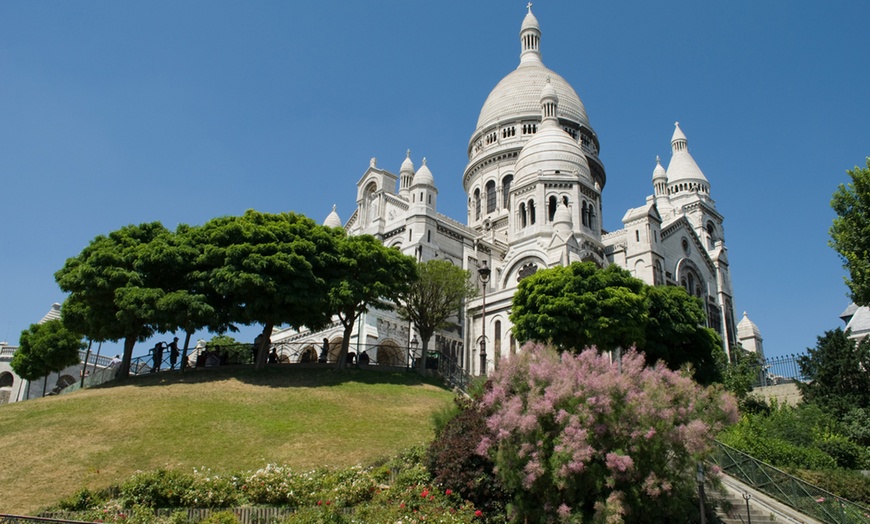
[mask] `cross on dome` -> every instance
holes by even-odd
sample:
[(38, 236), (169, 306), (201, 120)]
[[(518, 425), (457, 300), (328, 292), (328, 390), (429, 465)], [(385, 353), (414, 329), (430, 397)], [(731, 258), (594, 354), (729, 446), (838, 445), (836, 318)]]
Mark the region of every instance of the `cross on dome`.
[(532, 2), (528, 2), (527, 7), (529, 13), (531, 13), (531, 8), (533, 4)]

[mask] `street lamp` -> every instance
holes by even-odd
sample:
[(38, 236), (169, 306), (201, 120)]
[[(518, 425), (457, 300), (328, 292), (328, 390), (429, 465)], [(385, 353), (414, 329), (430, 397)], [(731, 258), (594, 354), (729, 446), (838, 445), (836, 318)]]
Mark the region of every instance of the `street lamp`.
[[(417, 348), (419, 343), (415, 333), (409, 343), (410, 355), (412, 355), (414, 359), (418, 358), (417, 355)], [(409, 357), (409, 361), (411, 360)]]
[(478, 270), (478, 276), (483, 288), (482, 309), (482, 334), (480, 342), (480, 375), (483, 376), (486, 374), (486, 337), (485, 333), (486, 319), (486, 293), (487, 285), (490, 279), (491, 271), (488, 267), (487, 263), (484, 259), (481, 266)]
[(698, 484), (699, 498), (699, 504), (701, 524), (706, 524), (705, 505), (705, 492), (704, 488), (705, 478), (705, 474), (704, 467), (702, 462), (697, 462), (696, 479)]

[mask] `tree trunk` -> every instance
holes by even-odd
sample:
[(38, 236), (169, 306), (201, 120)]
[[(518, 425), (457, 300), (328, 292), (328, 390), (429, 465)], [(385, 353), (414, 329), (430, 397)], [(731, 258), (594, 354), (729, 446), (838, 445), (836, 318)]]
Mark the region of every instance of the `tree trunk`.
[(342, 342), (337, 364), (336, 369), (343, 370), (347, 368), (347, 360), (349, 349), (349, 343), (351, 334), (352, 334), (355, 317), (349, 320), (341, 319), (344, 329)]
[(189, 347), (189, 343), (193, 333), (190, 331), (186, 331), (186, 336), (182, 352), (181, 358), (180, 369), (182, 373), (187, 366), (187, 354)]
[(255, 369), (262, 369), (265, 367), (267, 360), (269, 346), (271, 345), (271, 336), (273, 328), (273, 324), (270, 322), (264, 323), (264, 328), (260, 338), (261, 340), (257, 353), (257, 357), (255, 365)]
[(124, 339), (124, 350), (122, 360), (118, 370), (116, 374), (116, 378), (125, 378), (129, 376), (131, 366), (133, 349), (135, 345), (136, 341), (135, 337), (128, 337)]
[(426, 373), (426, 362), (428, 358), (428, 350), (429, 342), (432, 336), (431, 334), (427, 336), (422, 333), (421, 332), (422, 344), (421, 356), (418, 360), (416, 368), (419, 373), (425, 375)]

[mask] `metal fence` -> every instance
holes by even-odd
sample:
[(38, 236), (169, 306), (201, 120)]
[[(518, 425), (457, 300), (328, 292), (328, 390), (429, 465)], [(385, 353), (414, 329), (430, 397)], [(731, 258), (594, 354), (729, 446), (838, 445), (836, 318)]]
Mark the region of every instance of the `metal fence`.
[(753, 387), (761, 387), (798, 382), (805, 382), (806, 378), (801, 372), (798, 360), (802, 355), (798, 355), (793, 354), (769, 358), (762, 361), (759, 373)]
[(810, 484), (724, 444), (714, 440), (716, 446), (711, 461), (722, 469), (724, 473), (781, 502), (804, 514), (826, 523), (835, 524), (865, 524), (870, 521), (870, 508), (848, 501)]

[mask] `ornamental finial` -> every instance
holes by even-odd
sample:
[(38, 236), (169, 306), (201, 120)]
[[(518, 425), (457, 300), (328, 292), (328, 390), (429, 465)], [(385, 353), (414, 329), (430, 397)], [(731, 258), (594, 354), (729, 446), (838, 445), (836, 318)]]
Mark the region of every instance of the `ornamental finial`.
[(533, 4), (532, 2), (528, 2), (527, 7), (529, 13), (531, 13), (531, 8)]

